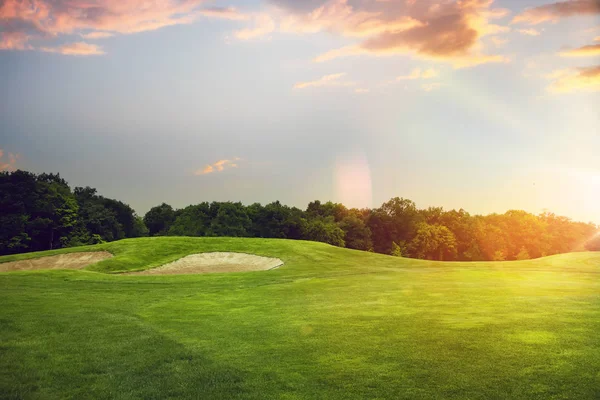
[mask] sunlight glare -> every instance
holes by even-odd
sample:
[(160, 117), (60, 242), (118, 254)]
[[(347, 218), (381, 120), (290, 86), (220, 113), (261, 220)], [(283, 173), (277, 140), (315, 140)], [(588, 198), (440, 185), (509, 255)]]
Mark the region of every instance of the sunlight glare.
[(336, 200), (349, 207), (363, 208), (372, 206), (372, 188), (370, 167), (366, 155), (361, 151), (345, 153), (337, 158), (334, 173), (335, 190)]

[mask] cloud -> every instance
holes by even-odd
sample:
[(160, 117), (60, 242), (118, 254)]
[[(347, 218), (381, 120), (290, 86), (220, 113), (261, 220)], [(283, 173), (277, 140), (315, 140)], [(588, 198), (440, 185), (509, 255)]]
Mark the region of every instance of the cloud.
[(513, 18), (512, 23), (523, 23), (531, 25), (535, 25), (546, 22), (556, 22), (563, 18), (577, 16), (595, 15), (600, 14), (600, 2), (597, 0), (567, 0), (527, 9), (523, 12)]
[(424, 70), (419, 69), (421, 68), (417, 68), (412, 70), (411, 74), (406, 76), (400, 76), (396, 78), (397, 81), (404, 80), (429, 79), (434, 78), (438, 76), (439, 74), (436, 70), (432, 68)]
[[(188, 24), (196, 20), (201, 14), (200, 7), (205, 0), (164, 0), (158, 1), (136, 0), (2, 0), (0, 4), (0, 28), (4, 33), (2, 42), (6, 42), (6, 32), (19, 33), (27, 37), (27, 41), (54, 38), (62, 35), (83, 34), (87, 38), (96, 38), (105, 37), (109, 34), (129, 34), (154, 30), (173, 25)], [(210, 10), (204, 12), (211, 14)]]
[(240, 21), (248, 20), (249, 16), (240, 12), (234, 7), (212, 7), (206, 8), (200, 10), (199, 12), (202, 16), (223, 19), (229, 20)]
[(323, 31), (333, 32), (351, 37), (366, 37), (390, 31), (395, 32), (406, 30), (418, 26), (422, 27), (423, 23), (409, 16), (403, 15), (392, 17), (388, 17), (381, 11), (358, 10), (349, 4), (347, 0), (329, 0), (309, 11), (300, 14), (290, 13), (281, 18), (281, 28), (282, 32), (299, 33), (315, 33)]
[(105, 54), (103, 50), (98, 46), (93, 44), (89, 44), (84, 42), (78, 42), (74, 43), (68, 44), (58, 47), (43, 47), (39, 49), (44, 52), (55, 53), (66, 55), (84, 56), (97, 55), (101, 55)]
[(254, 23), (254, 28), (248, 28), (236, 31), (234, 34), (235, 37), (240, 40), (248, 40), (258, 38), (266, 35), (274, 31), (276, 27), (276, 23), (269, 15), (265, 14), (258, 14), (253, 17)]
[(324, 76), (314, 81), (302, 82), (297, 83), (294, 85), (294, 89), (303, 89), (311, 87), (339, 86), (351, 86), (356, 83), (351, 82), (341, 81), (339, 80), (347, 74), (344, 73), (337, 73)]
[(508, 43), (508, 39), (499, 37), (498, 36), (494, 36), (490, 38), (491, 42), (497, 47), (502, 47)]
[(358, 88), (353, 91), (358, 94), (362, 94), (369, 93), (370, 91), (370, 89), (364, 88)]
[[(365, 38), (360, 43), (329, 51), (316, 57), (313, 61), (322, 62), (341, 57), (361, 55), (388, 55), (405, 54), (424, 59), (449, 62), (457, 69), (487, 63), (508, 61), (505, 57), (498, 55), (489, 55), (482, 52), (483, 44), (480, 39), (485, 36), (508, 31), (507, 27), (491, 24), (491, 20), (501, 18), (507, 15), (508, 11), (503, 9), (492, 9), (493, 0), (467, 0), (436, 3), (430, 0), (408, 4), (404, 2), (375, 2), (381, 9), (382, 14), (372, 13), (365, 16), (363, 11), (355, 10), (349, 6), (347, 0), (330, 0), (325, 4), (335, 4), (346, 7), (345, 15), (343, 29), (334, 30), (346, 36), (356, 36)], [(357, 26), (348, 23), (356, 14), (366, 21)], [(404, 20), (403, 24), (397, 23)]]
[(208, 164), (204, 167), (194, 172), (194, 175), (198, 176), (201, 175), (205, 175), (210, 174), (216, 172), (221, 172), (226, 169), (233, 168), (237, 168), (239, 163), (236, 163), (242, 159), (238, 157), (236, 157), (231, 160), (225, 159), (220, 160), (212, 164)]
[(0, 148), (0, 171), (12, 171), (17, 170), (15, 166), (17, 162), (20, 158), (19, 154), (8, 153), (8, 158), (7, 160), (4, 156), (4, 150)]
[(579, 48), (567, 50), (560, 52), (560, 56), (565, 57), (579, 57), (596, 56), (600, 56), (600, 44), (594, 44), (592, 45), (587, 45)]
[(85, 39), (91, 40), (107, 38), (115, 35), (113, 33), (97, 31), (98, 32), (93, 32), (86, 34), (81, 34), (81, 37)]
[(545, 77), (553, 81), (547, 90), (553, 93), (561, 93), (600, 91), (600, 65), (596, 66), (574, 69), (557, 70)]
[(29, 37), (25, 33), (21, 32), (0, 32), (0, 50), (27, 50), (31, 48), (27, 43)]
[(492, 8), (493, 0), (400, 0), (396, 1), (388, 0), (270, 0), (272, 7), (267, 8), (262, 24), (255, 22), (256, 27), (236, 32), (235, 36), (240, 39), (255, 38), (274, 32), (305, 34), (324, 32), (352, 39), (361, 39), (358, 43), (328, 51), (315, 57), (314, 62), (323, 62), (342, 57), (362, 55), (375, 56), (405, 54), (427, 59), (433, 59), (452, 63), (456, 68), (460, 68), (487, 63), (508, 61), (504, 56), (483, 54), (482, 37), (508, 31), (508, 27), (491, 24), (491, 20), (503, 18), (510, 12), (506, 9)]
[(524, 35), (534, 36), (538, 36), (542, 33), (537, 30), (532, 28), (528, 28), (530, 29), (517, 29), (516, 31)]
[(351, 45), (353, 46), (347, 46), (342, 48), (331, 50), (316, 57), (313, 61), (316, 62), (324, 62), (332, 60), (341, 57), (351, 56), (364, 54), (368, 54), (368, 51), (358, 46)]
[(442, 85), (441, 83), (431, 83), (427, 84), (422, 84), (421, 87), (423, 90), (428, 92), (439, 89)]

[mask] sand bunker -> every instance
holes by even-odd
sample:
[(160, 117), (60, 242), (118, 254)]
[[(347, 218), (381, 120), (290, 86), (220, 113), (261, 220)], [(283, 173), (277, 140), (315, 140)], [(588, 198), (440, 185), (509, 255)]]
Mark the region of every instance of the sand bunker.
[(125, 275), (161, 275), (184, 274), (221, 273), (251, 271), (270, 270), (280, 266), (284, 263), (278, 258), (272, 258), (242, 253), (226, 252), (213, 252), (190, 255), (176, 261), (159, 267), (144, 271), (129, 273)]
[(50, 269), (81, 269), (87, 266), (112, 257), (114, 256), (110, 253), (105, 251), (99, 252), (83, 252), (57, 255), (33, 259), (10, 262), (0, 263), (0, 272), (19, 271)]

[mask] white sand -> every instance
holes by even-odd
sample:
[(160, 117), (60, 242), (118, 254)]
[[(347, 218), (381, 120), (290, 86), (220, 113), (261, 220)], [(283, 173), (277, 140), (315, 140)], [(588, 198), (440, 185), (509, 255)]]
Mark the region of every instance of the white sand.
[(87, 266), (112, 257), (114, 256), (110, 253), (105, 251), (99, 252), (83, 252), (57, 255), (33, 259), (10, 262), (0, 263), (0, 272), (36, 270), (47, 269), (81, 269)]
[(276, 268), (283, 265), (283, 261), (277, 258), (264, 257), (250, 254), (230, 252), (213, 252), (209, 253), (205, 253), (189, 255), (176, 261), (159, 267), (144, 271), (128, 273), (125, 275), (156, 275), (189, 274), (218, 273), (252, 271), (268, 270)]

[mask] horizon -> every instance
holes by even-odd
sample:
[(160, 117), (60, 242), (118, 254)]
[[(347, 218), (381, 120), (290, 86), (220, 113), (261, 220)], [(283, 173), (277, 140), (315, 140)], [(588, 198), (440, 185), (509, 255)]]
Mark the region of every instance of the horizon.
[[(470, 216), (479, 216), (502, 215), (512, 211), (524, 211), (532, 215), (539, 216), (544, 213), (554, 214), (558, 217), (565, 217), (576, 223), (592, 224), (600, 227), (595, 221), (578, 220), (565, 215), (560, 214), (548, 209), (544, 209), (539, 212), (534, 212), (518, 208), (507, 209), (502, 211), (480, 212), (474, 212), (463, 207), (448, 208), (443, 206), (433, 204), (425, 206), (418, 204), (408, 197), (399, 195), (391, 197), (369, 207), (353, 207), (343, 203), (325, 199), (313, 199), (309, 200), (304, 204), (289, 204), (277, 199), (262, 201), (246, 202), (239, 200), (234, 200), (230, 199), (222, 200), (206, 199), (191, 203), (186, 203), (181, 205), (168, 203), (160, 200), (154, 203), (146, 210), (140, 212), (133, 206), (126, 201), (117, 197), (106, 196), (102, 191), (95, 187), (88, 184), (74, 185), (67, 179), (59, 173), (55, 172), (47, 172), (42, 171), (41, 173), (58, 174), (73, 189), (76, 187), (89, 187), (97, 190), (97, 194), (106, 198), (110, 198), (124, 203), (131, 207), (138, 216), (143, 217), (152, 208), (165, 204), (172, 206), (174, 210), (182, 210), (190, 206), (194, 206), (203, 203), (224, 203), (228, 202), (235, 203), (240, 203), (246, 207), (255, 204), (265, 205), (276, 202), (280, 202), (283, 206), (294, 207), (299, 209), (305, 211), (310, 203), (317, 201), (323, 204), (330, 202), (336, 204), (341, 204), (349, 210), (352, 209), (365, 210), (363, 209), (373, 210), (378, 209), (387, 202), (395, 198), (400, 198), (414, 202), (417, 209), (421, 210), (425, 210), (431, 207), (434, 208), (441, 207), (445, 212), (462, 210), (467, 212)], [(26, 172), (35, 173), (31, 171), (24, 171)], [(9, 173), (15, 171), (5, 171)]]
[(375, 208), (395, 196), (411, 199), (420, 208), (464, 209), (472, 214), (502, 213), (515, 209), (537, 214), (545, 210), (579, 221), (600, 225), (599, 93), (600, 87), (600, 7), (597, 0), (557, 1), (542, 0), (396, 1), (314, 0), (300, 4), (289, 0), (250, 1), (170, 1), (144, 6), (139, 0), (77, 2), (4, 0), (0, 6), (0, 171), (58, 172), (72, 186), (93, 186), (101, 195), (126, 202), (141, 215), (163, 201), (177, 208), (206, 201), (235, 201), (266, 204), (275, 201), (303, 209), (316, 198), (359, 208)]

